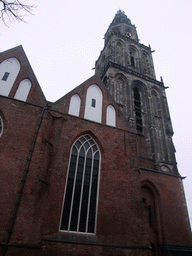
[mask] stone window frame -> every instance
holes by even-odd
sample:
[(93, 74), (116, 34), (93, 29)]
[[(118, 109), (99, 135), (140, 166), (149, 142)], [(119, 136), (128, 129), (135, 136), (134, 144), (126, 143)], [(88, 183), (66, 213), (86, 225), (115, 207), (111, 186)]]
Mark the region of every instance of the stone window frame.
[(0, 117), (0, 138), (2, 136), (4, 127), (3, 120), (1, 116)]

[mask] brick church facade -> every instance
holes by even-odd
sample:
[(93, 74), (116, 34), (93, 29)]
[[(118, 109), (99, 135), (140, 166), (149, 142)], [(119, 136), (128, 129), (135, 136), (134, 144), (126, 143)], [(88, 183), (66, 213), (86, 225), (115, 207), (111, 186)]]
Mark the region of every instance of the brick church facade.
[(118, 11), (105, 34), (105, 45), (95, 65), (95, 75), (52, 104), (47, 102), (21, 45), (0, 54), (0, 143), (2, 149), (0, 155), (0, 216), (1, 222), (0, 229), (1, 255), (28, 255), (111, 256), (115, 256), (192, 255), (192, 243), (190, 226), (181, 177), (177, 169), (174, 146), (172, 140), (173, 131), (166, 98), (164, 82), (156, 80), (151, 48), (139, 43), (136, 28), (122, 11)]

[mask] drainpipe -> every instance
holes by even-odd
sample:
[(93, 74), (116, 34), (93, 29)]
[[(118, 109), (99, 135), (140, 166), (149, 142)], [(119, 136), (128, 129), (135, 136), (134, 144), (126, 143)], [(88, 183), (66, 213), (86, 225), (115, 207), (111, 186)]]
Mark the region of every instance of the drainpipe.
[(35, 135), (33, 140), (32, 143), (28, 159), (27, 158), (27, 163), (26, 167), (24, 171), (23, 179), (21, 181), (21, 185), (20, 189), (18, 193), (18, 197), (15, 205), (14, 212), (12, 216), (10, 226), (8, 232), (7, 238), (3, 248), (2, 256), (5, 256), (7, 251), (9, 242), (11, 237), (17, 214), (21, 200), (21, 199), (26, 181), (27, 176), (29, 171), (30, 164), (34, 149), (38, 135), (39, 131), (42, 121), (44, 113), (50, 107), (49, 102), (46, 107), (43, 108), (40, 116), (39, 121), (37, 125)]

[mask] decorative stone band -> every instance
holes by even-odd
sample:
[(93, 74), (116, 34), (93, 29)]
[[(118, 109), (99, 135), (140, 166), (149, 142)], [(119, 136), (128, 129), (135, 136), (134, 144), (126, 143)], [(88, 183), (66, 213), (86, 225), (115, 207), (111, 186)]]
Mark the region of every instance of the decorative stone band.
[(109, 61), (108, 64), (105, 69), (102, 75), (101, 74), (101, 79), (103, 78), (105, 74), (108, 69), (108, 68), (113, 67), (125, 72), (136, 76), (145, 80), (153, 83), (159, 86), (164, 87), (164, 83), (156, 80), (156, 79), (153, 78), (146, 75), (140, 73), (128, 68), (113, 62)]

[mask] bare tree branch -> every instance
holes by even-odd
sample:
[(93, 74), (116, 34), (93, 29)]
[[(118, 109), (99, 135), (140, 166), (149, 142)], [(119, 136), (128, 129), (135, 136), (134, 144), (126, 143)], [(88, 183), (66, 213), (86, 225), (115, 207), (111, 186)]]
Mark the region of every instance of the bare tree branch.
[(7, 22), (18, 21), (25, 22), (25, 20), (23, 18), (25, 13), (27, 12), (31, 14), (32, 14), (32, 11), (35, 6), (21, 3), (21, 1), (17, 0), (8, 1), (6, 0), (0, 0), (0, 22), (3, 22), (7, 27)]

